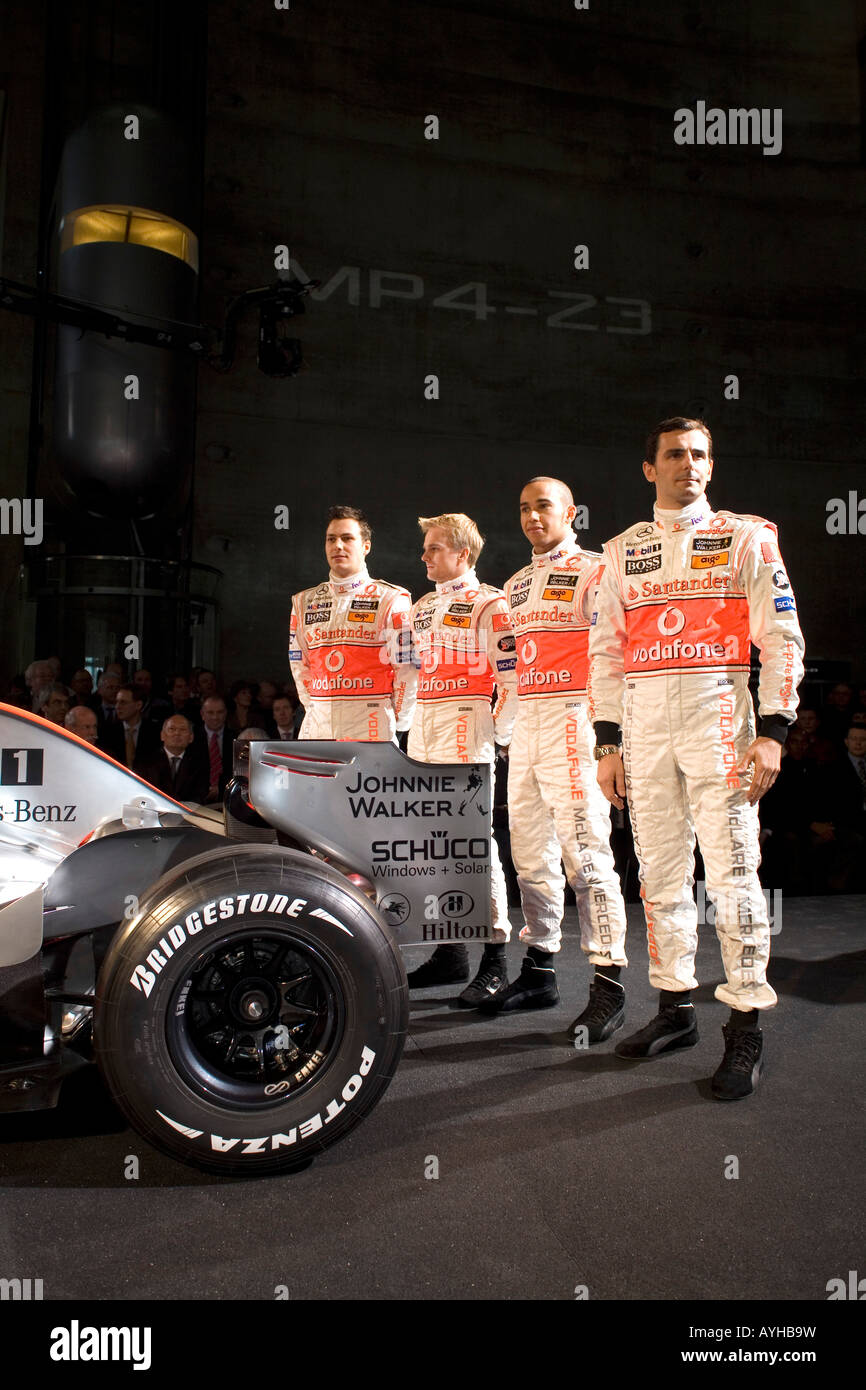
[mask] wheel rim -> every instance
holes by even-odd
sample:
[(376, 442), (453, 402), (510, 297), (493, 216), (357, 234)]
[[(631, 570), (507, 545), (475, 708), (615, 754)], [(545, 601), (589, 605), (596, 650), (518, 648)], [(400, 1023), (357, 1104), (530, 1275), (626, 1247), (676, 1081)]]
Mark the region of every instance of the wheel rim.
[(315, 946), (283, 931), (262, 929), (226, 937), (202, 952), (179, 984), (169, 1004), (166, 1024), (168, 1049), (179, 1074), (200, 1095), (242, 1109), (270, 1107), (304, 1089), (326, 1069), (338, 1048), (345, 1024), (345, 995), (332, 968)]

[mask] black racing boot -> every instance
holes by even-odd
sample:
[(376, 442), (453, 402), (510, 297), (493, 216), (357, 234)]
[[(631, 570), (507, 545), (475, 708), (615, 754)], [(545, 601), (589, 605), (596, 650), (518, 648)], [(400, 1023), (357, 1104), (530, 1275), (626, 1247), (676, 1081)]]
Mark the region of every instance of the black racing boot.
[(713, 1097), (719, 1101), (737, 1100), (752, 1094), (756, 1087), (763, 1068), (763, 1031), (757, 1027), (744, 1027), (738, 1019), (723, 1026), (725, 1049), (723, 1061), (712, 1078), (711, 1088)]
[(676, 993), (663, 991), (658, 1015), (645, 1027), (617, 1044), (614, 1050), (617, 1055), (624, 1058), (652, 1058), (662, 1053), (695, 1046), (699, 1039), (694, 1007), (691, 1002), (676, 1003)]
[(559, 1003), (560, 998), (556, 982), (553, 953), (531, 946), (523, 961), (520, 976), (501, 992), (477, 1006), (481, 1011), (491, 1013), (552, 1007)]
[(461, 943), (445, 943), (436, 947), (431, 957), (410, 973), (407, 978), (410, 989), (422, 988), (455, 983), (461, 983), (469, 979), (469, 958), (466, 946)]
[(614, 980), (597, 972), (590, 985), (589, 1003), (569, 1027), (569, 1036), (574, 1040), (581, 1029), (586, 1029), (586, 1042), (591, 1045), (606, 1040), (624, 1024), (624, 987)]
[(477, 1007), (504, 992), (508, 985), (506, 951), (505, 944), (486, 944), (475, 979), (458, 995), (458, 1004), (462, 1007)]

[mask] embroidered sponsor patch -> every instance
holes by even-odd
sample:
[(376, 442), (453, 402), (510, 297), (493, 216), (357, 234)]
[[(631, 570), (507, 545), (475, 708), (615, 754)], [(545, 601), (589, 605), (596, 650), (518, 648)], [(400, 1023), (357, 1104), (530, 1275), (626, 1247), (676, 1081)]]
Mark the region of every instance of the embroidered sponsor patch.
[(443, 617), (443, 626), (461, 628), (465, 629), (471, 627), (471, 616), (467, 616), (451, 614), (450, 609)]
[(515, 638), (513, 634), (509, 634), (498, 639), (497, 645), (500, 651), (511, 651), (515, 650), (516, 644)]
[(574, 598), (574, 589), (562, 587), (554, 587), (550, 585), (543, 590), (542, 599), (563, 602), (572, 602)]
[(529, 597), (529, 591), (527, 589), (522, 592), (512, 592), (510, 599), (510, 607), (513, 609), (526, 603)]
[(793, 597), (782, 597), (774, 599), (774, 607), (777, 612), (787, 611), (795, 609), (795, 603)]
[(784, 569), (778, 569), (773, 573), (772, 580), (774, 587), (782, 591), (790, 590), (790, 584), (786, 573)]
[(375, 613), (367, 611), (359, 611), (354, 607), (350, 607), (348, 614), (348, 620), (355, 622), (372, 623), (375, 621)]
[(493, 631), (500, 631), (507, 630), (510, 625), (508, 615), (504, 613), (498, 613), (493, 615), (492, 624)]
[(660, 540), (655, 542), (640, 546), (625, 546), (625, 556), (631, 558), (637, 558), (660, 552), (662, 548)]
[(701, 570), (729, 564), (730, 560), (730, 555), (727, 551), (710, 554), (697, 554), (692, 556), (691, 563), (691, 568)]
[(732, 535), (717, 537), (705, 537), (695, 536), (693, 543), (693, 552), (714, 552), (730, 548), (732, 543)]
[(777, 548), (773, 543), (767, 542), (761, 542), (761, 552), (764, 563), (771, 564), (777, 563), (781, 558)]
[(654, 571), (659, 570), (662, 564), (662, 556), (658, 554), (639, 559), (626, 560), (625, 565), (625, 574), (643, 574)]

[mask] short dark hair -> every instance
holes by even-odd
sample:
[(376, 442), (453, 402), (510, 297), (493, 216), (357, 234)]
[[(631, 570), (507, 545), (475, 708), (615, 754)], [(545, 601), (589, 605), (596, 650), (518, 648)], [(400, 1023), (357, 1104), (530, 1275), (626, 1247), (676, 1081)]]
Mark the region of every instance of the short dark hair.
[(118, 689), (118, 694), (122, 691), (128, 691), (132, 696), (134, 700), (143, 704), (147, 699), (147, 693), (142, 687), (134, 683), (123, 682)]
[(354, 519), (358, 524), (362, 539), (367, 542), (371, 542), (372, 532), (370, 524), (363, 512), (357, 508), (345, 505), (338, 505), (330, 508), (327, 518), (327, 525), (336, 520), (347, 519)]
[(681, 416), (675, 416), (661, 421), (649, 434), (646, 441), (644, 459), (651, 464), (655, 462), (659, 439), (662, 434), (669, 432), (680, 432), (692, 430), (700, 430), (706, 435), (708, 446), (708, 457), (713, 458), (713, 449), (711, 433), (706, 423), (700, 419)]

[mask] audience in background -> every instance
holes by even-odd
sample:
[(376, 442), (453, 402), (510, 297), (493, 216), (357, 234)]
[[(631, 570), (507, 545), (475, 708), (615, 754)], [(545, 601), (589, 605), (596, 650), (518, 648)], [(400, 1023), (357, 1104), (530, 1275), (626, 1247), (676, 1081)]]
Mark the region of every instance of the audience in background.
[(202, 702), (211, 696), (219, 693), (215, 673), (207, 667), (195, 668), (191, 682), (193, 694)]
[(94, 694), (93, 685), (93, 679), (89, 671), (85, 668), (80, 668), (73, 673), (69, 683), (73, 706), (85, 706), (95, 710), (98, 701)]
[(845, 754), (836, 761), (821, 768), (819, 772), (812, 824), (815, 841), (813, 891), (820, 893), (852, 893), (866, 891), (866, 728), (851, 724), (844, 739)]
[(52, 683), (45, 686), (36, 692), (33, 701), (33, 712), (53, 723), (63, 725), (69, 706), (69, 696), (67, 688), (59, 683)]
[[(92, 675), (83, 667), (72, 672), (68, 684), (62, 683), (58, 658), (37, 659), (12, 680), (2, 702), (34, 712), (76, 733), (181, 802), (218, 804), (232, 775), (234, 738), (294, 740), (304, 716), (293, 681), (238, 679), (231, 684), (225, 701), (215, 671), (202, 667), (194, 670), (192, 685), (184, 672), (170, 675), (163, 691), (147, 668), (140, 667), (130, 685), (119, 662), (105, 667), (94, 689)], [(763, 885), (788, 895), (866, 892), (866, 687), (839, 681), (821, 703), (815, 690), (802, 690), (799, 716), (789, 735), (777, 783), (760, 803)]]
[(193, 725), (183, 715), (173, 714), (164, 721), (160, 733), (162, 751), (155, 751), (149, 761), (144, 762), (135, 770), (150, 784), (179, 801), (202, 804), (208, 797), (209, 771), (206, 758), (196, 746)]
[(158, 749), (158, 726), (152, 721), (145, 721), (142, 716), (144, 693), (140, 687), (132, 685), (120, 685), (115, 704), (116, 720), (106, 728), (103, 742), (105, 748), (117, 761), (122, 762), (129, 768), (138, 771), (140, 763), (149, 762)]
[(284, 740), (297, 739), (303, 710), (299, 703), (295, 708), (289, 696), (278, 694), (273, 703), (269, 737)]
[(825, 735), (837, 743), (844, 737), (850, 724), (850, 715), (854, 707), (854, 688), (846, 682), (840, 682), (833, 686), (827, 696), (822, 713), (822, 724)]
[(186, 676), (182, 674), (177, 674), (169, 677), (168, 690), (171, 706), (171, 712), (181, 714), (194, 723), (198, 723), (200, 716), (200, 703), (192, 697), (189, 683)]
[(817, 794), (818, 767), (809, 757), (809, 740), (807, 732), (795, 725), (791, 730), (782, 753), (782, 761), (778, 779), (760, 801), (761, 882), (765, 887), (781, 890), (783, 894), (802, 895), (812, 891), (810, 873), (811, 823), (814, 819)]
[(815, 709), (808, 706), (801, 706), (798, 710), (794, 728), (805, 735), (806, 740), (804, 756), (812, 764), (823, 764), (834, 761), (838, 755), (837, 749), (831, 740), (824, 736), (818, 714)]
[(100, 737), (104, 736), (105, 731), (108, 726), (114, 724), (116, 720), (116, 701), (121, 679), (118, 675), (106, 669), (100, 677), (97, 683), (98, 702), (96, 707), (96, 711), (100, 727)]
[(258, 703), (262, 711), (269, 717), (270, 717), (274, 700), (279, 692), (277, 685), (272, 681), (268, 680), (264, 680), (259, 684), (258, 697)]
[(246, 680), (237, 680), (230, 686), (228, 703), (229, 711), (228, 722), (231, 729), (237, 733), (245, 727), (253, 725), (258, 726), (262, 720), (262, 712), (257, 702), (259, 688), (257, 683)]
[(64, 720), (66, 728), (94, 746), (98, 746), (98, 721), (95, 711), (86, 705), (80, 704), (71, 706)]
[(223, 698), (217, 695), (208, 697), (201, 706), (202, 723), (196, 731), (198, 746), (207, 763), (209, 775), (207, 803), (221, 802), (226, 785), (232, 776), (234, 731), (227, 725), (227, 707)]

